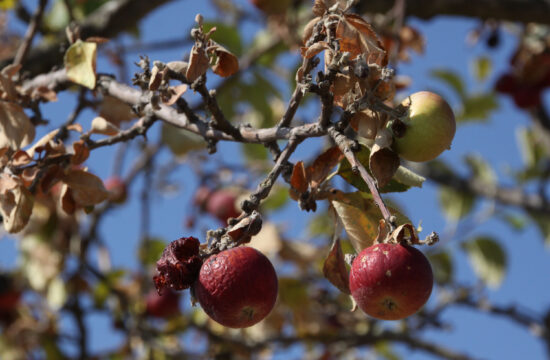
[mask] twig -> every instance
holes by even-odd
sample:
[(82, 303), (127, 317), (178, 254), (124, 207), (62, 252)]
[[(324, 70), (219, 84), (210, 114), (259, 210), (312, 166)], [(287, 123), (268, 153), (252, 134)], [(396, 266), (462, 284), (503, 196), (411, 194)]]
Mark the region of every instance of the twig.
[(29, 50), (32, 43), (34, 37), (40, 25), (44, 11), (48, 1), (46, 0), (40, 0), (38, 6), (35, 11), (30, 22), (25, 35), (22, 43), (18, 49), (14, 59), (13, 64), (16, 65), (22, 64)]
[(157, 119), (153, 116), (145, 116), (133, 125), (130, 129), (123, 131), (116, 135), (97, 141), (91, 141), (87, 135), (83, 136), (90, 150), (105, 146), (114, 144), (132, 139), (140, 135), (145, 136), (148, 130)]

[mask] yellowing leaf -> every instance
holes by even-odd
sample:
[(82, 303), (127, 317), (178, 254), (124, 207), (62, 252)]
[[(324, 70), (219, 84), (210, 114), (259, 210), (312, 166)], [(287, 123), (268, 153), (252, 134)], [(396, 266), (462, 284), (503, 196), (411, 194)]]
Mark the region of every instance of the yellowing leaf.
[(382, 216), (378, 208), (373, 203), (369, 205), (366, 201), (360, 199), (352, 194), (344, 194), (348, 199), (334, 200), (331, 203), (342, 223), (354, 248), (358, 253), (365, 248), (371, 246), (378, 233), (378, 223)]
[(93, 42), (84, 42), (79, 40), (72, 44), (65, 54), (64, 61), (67, 76), (72, 82), (89, 88), (94, 90), (96, 83), (96, 68), (97, 44)]
[(35, 133), (35, 128), (21, 106), (10, 102), (0, 101), (0, 148), (9, 147), (16, 150), (29, 144), (34, 139)]
[(75, 202), (80, 205), (85, 207), (94, 205), (100, 203), (108, 198), (109, 193), (105, 188), (102, 180), (95, 175), (82, 170), (73, 170), (65, 175), (62, 181), (69, 186), (71, 190), (71, 194)]
[(14, 179), (6, 175), (2, 175), (2, 190), (0, 193), (0, 212), (3, 218), (4, 229), (10, 233), (16, 233), (22, 230), (27, 224), (32, 212), (34, 202), (31, 192)]

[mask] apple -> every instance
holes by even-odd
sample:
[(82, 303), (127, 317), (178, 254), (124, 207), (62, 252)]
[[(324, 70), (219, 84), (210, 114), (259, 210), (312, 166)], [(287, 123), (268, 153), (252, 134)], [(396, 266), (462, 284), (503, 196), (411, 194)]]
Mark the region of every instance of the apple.
[(237, 195), (236, 193), (230, 190), (226, 189), (221, 189), (213, 192), (207, 199), (206, 211), (218, 219), (225, 224), (229, 218), (235, 218), (239, 216), (241, 212), (238, 210), (236, 205)]
[(181, 312), (180, 311), (179, 304), (180, 294), (176, 292), (171, 290), (165, 291), (160, 296), (156, 291), (152, 290), (147, 294), (146, 301), (146, 311), (145, 313), (149, 316), (161, 318), (166, 318), (177, 315)]
[(420, 251), (412, 246), (396, 244), (383, 243), (374, 245), (363, 250), (353, 261), (349, 278), (350, 291), (358, 306), (367, 314), (378, 319), (389, 320), (399, 320), (411, 315), (418, 311), (429, 299), (433, 285), (433, 275), (430, 263)]
[(403, 101), (402, 105), (409, 106), (407, 115), (403, 122), (406, 128), (402, 137), (394, 136), (393, 149), (403, 158), (410, 161), (421, 162), (432, 160), (438, 156), (445, 150), (450, 148), (456, 129), (456, 124), (453, 112), (448, 103), (440, 96), (434, 93), (426, 91), (422, 91), (413, 94)]
[(195, 297), (209, 317), (224, 326), (232, 328), (242, 328), (252, 326), (266, 317), (273, 308), (277, 297), (278, 287), (278, 280), (273, 266), (267, 257), (254, 248), (242, 246), (223, 251), (206, 259), (201, 268), (198, 278), (193, 287)]
[(114, 176), (107, 179), (104, 184), (105, 188), (109, 191), (110, 195), (109, 196), (109, 200), (114, 203), (121, 204), (125, 202), (127, 198), (127, 187), (123, 179), (118, 176)]

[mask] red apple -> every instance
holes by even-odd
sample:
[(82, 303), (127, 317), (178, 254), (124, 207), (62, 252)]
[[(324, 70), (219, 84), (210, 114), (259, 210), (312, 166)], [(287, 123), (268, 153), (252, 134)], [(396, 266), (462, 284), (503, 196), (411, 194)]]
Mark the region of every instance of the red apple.
[(153, 291), (149, 292), (146, 298), (146, 314), (149, 316), (161, 318), (165, 318), (177, 315), (180, 313), (179, 302), (180, 297), (180, 293), (171, 290), (165, 291), (160, 296), (157, 291), (151, 290)]
[(208, 199), (213, 192), (209, 187), (205, 186), (200, 186), (196, 191), (193, 198), (193, 203), (194, 205), (199, 207), (201, 211), (205, 211), (208, 200)]
[(367, 314), (378, 319), (389, 320), (395, 320), (402, 319), (415, 313), (426, 303), (431, 293), (433, 285), (433, 276), (430, 264), (426, 257), (418, 250), (412, 246), (396, 244), (383, 244), (374, 245), (363, 250), (352, 263), (350, 274), (350, 290), (358, 306)]
[(114, 176), (107, 179), (104, 184), (105, 188), (110, 192), (109, 200), (114, 203), (120, 204), (125, 202), (127, 198), (127, 187), (123, 179), (117, 176)]
[(226, 327), (241, 328), (252, 326), (266, 317), (274, 306), (277, 297), (278, 281), (274, 268), (268, 258), (256, 249), (249, 247), (238, 247), (223, 251), (206, 259), (201, 268), (199, 276), (194, 285), (194, 293), (198, 301), (204, 310), (212, 319)]
[(394, 138), (393, 148), (401, 157), (409, 161), (422, 162), (432, 160), (438, 156), (445, 150), (450, 148), (456, 129), (456, 123), (452, 109), (442, 97), (434, 93), (426, 91), (422, 91), (413, 94), (403, 101), (402, 105), (409, 106), (407, 116), (403, 121), (406, 126), (403, 136)]
[(212, 193), (208, 198), (206, 208), (207, 212), (217, 218), (225, 224), (229, 218), (235, 218), (239, 216), (240, 212), (237, 208), (236, 204), (237, 194), (230, 190), (225, 189), (221, 189)]

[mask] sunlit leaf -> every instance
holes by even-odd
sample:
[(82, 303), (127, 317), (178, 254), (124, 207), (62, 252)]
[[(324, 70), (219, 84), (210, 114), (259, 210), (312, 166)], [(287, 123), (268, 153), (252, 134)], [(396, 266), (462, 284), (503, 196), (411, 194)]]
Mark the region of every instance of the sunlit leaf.
[(458, 113), (456, 117), (457, 122), (462, 122), (476, 120), (480, 120), (484, 122), (488, 121), (491, 113), (498, 108), (498, 103), (495, 94), (491, 93), (486, 93), (484, 94), (478, 94), (470, 95), (463, 99), (462, 107), (461, 112)]
[(426, 179), (422, 176), (403, 166), (399, 166), (394, 176), (395, 180), (407, 186), (422, 187), (422, 185)]
[(476, 58), (473, 63), (473, 71), (475, 76), (478, 81), (482, 81), (487, 79), (487, 78), (490, 74), (492, 70), (492, 63), (490, 58), (485, 56), (481, 56), (481, 57)]
[(497, 181), (496, 174), (490, 166), (481, 156), (477, 155), (470, 154), (465, 157), (465, 161), (475, 178), (480, 180), (489, 185), (492, 185)]
[(442, 186), (439, 190), (439, 199), (440, 205), (448, 219), (456, 221), (462, 218), (471, 212), (475, 204), (475, 197), (471, 194), (460, 192), (455, 189), (450, 187)]
[(462, 244), (462, 247), (468, 255), (471, 264), (476, 274), (488, 285), (494, 288), (498, 287), (501, 284), (506, 272), (507, 264), (507, 256), (500, 244), (490, 237), (478, 237)]
[(94, 90), (96, 83), (96, 58), (97, 44), (93, 42), (85, 42), (78, 40), (70, 46), (65, 54), (64, 62), (68, 79), (75, 83), (89, 88)]
[(438, 79), (442, 81), (452, 88), (460, 98), (466, 98), (466, 93), (465, 86), (461, 77), (456, 73), (452, 71), (443, 69), (438, 69), (431, 71), (431, 76)]
[(9, 147), (12, 149), (16, 150), (29, 144), (32, 142), (35, 136), (35, 128), (21, 106), (10, 102), (0, 101), (0, 148)]
[(427, 255), (430, 262), (432, 266), (435, 281), (440, 284), (445, 284), (451, 281), (453, 277), (454, 271), (453, 260), (451, 256), (448, 251), (442, 251), (444, 252), (428, 253)]

